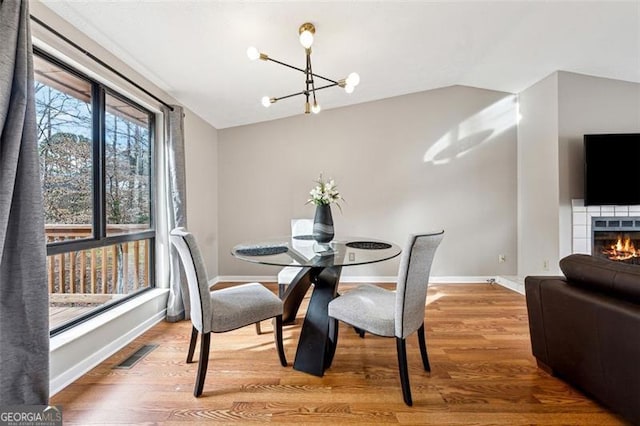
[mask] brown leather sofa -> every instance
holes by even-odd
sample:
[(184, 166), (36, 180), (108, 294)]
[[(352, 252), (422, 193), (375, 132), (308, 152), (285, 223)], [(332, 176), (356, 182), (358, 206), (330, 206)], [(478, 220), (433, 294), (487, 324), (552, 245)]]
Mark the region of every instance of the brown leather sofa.
[(599, 401), (634, 424), (640, 425), (640, 266), (620, 263), (585, 255), (573, 254), (561, 260), (560, 267), (565, 277), (526, 276), (525, 285), (532, 349), (540, 367), (562, 379)]

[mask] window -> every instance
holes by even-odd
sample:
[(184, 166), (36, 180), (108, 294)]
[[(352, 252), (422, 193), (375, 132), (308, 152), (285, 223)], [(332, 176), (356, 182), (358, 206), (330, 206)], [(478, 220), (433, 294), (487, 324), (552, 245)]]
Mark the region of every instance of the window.
[(153, 166), (154, 115), (132, 101), (69, 67), (39, 50), (34, 48), (35, 94), (42, 187), (46, 222), (48, 287), (50, 295), (50, 330), (54, 334), (154, 286)]
[(35, 93), (38, 130), (38, 140), (46, 223), (53, 225), (68, 225), (93, 224), (92, 182), (92, 103), (90, 82), (79, 78), (40, 58), (35, 56), (34, 65), (36, 78)]
[(106, 203), (107, 235), (136, 232), (150, 227), (150, 118), (148, 113), (111, 94), (106, 95), (106, 147), (105, 151), (106, 187)]

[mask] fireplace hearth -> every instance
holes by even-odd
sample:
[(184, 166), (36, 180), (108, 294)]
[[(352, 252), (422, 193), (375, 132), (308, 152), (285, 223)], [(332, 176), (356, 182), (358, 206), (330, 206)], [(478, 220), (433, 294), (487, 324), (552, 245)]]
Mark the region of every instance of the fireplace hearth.
[(640, 217), (592, 217), (592, 255), (608, 259), (614, 261), (640, 265)]

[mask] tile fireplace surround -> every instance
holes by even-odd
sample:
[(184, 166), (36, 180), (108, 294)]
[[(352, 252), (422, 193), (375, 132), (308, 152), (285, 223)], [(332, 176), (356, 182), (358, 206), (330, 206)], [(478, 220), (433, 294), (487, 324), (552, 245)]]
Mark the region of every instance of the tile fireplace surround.
[(584, 206), (584, 199), (572, 199), (572, 253), (578, 253), (591, 254), (592, 246), (592, 217), (610, 217), (614, 216), (619, 217), (640, 216), (640, 205), (626, 206)]

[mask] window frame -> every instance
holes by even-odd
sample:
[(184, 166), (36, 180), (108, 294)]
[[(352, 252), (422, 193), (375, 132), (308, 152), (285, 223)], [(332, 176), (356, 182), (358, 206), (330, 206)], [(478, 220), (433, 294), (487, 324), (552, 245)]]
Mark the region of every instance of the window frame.
[[(121, 304), (151, 289), (156, 287), (155, 255), (156, 231), (156, 199), (157, 193), (156, 170), (156, 114), (114, 89), (86, 75), (40, 48), (34, 45), (32, 54), (91, 84), (92, 132), (92, 204), (93, 210), (92, 237), (47, 243), (47, 256), (97, 248), (136, 241), (149, 240), (149, 286), (115, 300), (108, 302), (57, 327), (50, 330), (50, 337), (58, 334), (105, 311)], [(149, 120), (148, 128), (149, 134), (149, 228), (143, 231), (107, 236), (106, 191), (106, 94), (127, 103), (145, 113)]]

